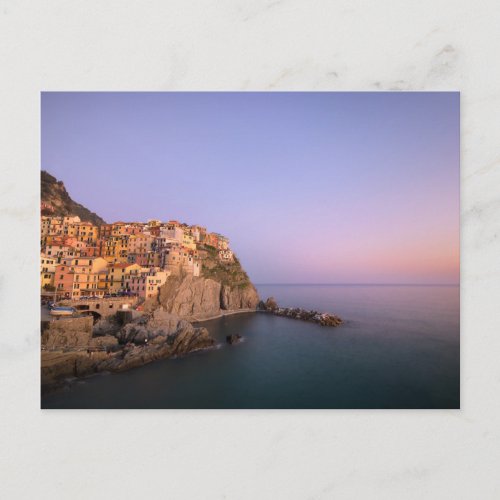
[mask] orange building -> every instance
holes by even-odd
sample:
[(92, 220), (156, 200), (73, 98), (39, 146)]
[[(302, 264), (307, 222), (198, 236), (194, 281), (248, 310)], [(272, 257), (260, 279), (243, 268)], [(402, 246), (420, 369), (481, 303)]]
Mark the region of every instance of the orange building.
[(75, 299), (84, 296), (101, 296), (105, 293), (106, 289), (99, 285), (102, 278), (102, 272), (106, 273), (107, 269), (107, 263), (105, 259), (98, 257), (94, 258), (82, 257), (76, 258), (65, 258), (60, 264), (55, 267), (54, 285), (56, 289), (58, 299), (63, 298)]

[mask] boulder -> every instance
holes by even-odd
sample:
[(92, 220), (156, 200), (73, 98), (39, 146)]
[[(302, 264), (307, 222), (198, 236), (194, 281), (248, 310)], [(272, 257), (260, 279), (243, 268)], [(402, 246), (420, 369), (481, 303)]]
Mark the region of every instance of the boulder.
[(185, 324), (180, 324), (178, 331), (171, 335), (167, 339), (167, 344), (169, 344), (171, 349), (171, 355), (182, 355), (193, 351), (210, 347), (215, 346), (215, 340), (210, 335), (207, 329), (203, 327), (197, 328), (193, 327), (190, 323), (184, 322)]
[(90, 340), (89, 345), (91, 347), (101, 347), (105, 348), (114, 347), (118, 345), (118, 340), (115, 336), (109, 335), (104, 335), (106, 336), (95, 337)]
[(95, 337), (109, 335), (114, 335), (120, 328), (121, 324), (116, 316), (108, 316), (97, 321), (93, 328), (93, 336)]
[(278, 307), (278, 305), (274, 297), (269, 297), (264, 304), (266, 310), (271, 311), (275, 311)]
[(42, 345), (48, 348), (70, 348), (87, 346), (92, 336), (93, 318), (88, 316), (81, 317), (54, 319), (42, 322)]
[(132, 342), (138, 344), (143, 344), (147, 341), (152, 341), (158, 337), (164, 337), (164, 340), (160, 339), (155, 342), (157, 344), (163, 343), (167, 336), (177, 331), (181, 320), (179, 316), (166, 312), (163, 307), (159, 307), (150, 313), (141, 315), (125, 325), (115, 334), (121, 343), (125, 343)]
[(231, 345), (233, 345), (239, 343), (242, 339), (241, 335), (237, 334), (232, 334), (227, 336), (226, 337), (226, 342)]

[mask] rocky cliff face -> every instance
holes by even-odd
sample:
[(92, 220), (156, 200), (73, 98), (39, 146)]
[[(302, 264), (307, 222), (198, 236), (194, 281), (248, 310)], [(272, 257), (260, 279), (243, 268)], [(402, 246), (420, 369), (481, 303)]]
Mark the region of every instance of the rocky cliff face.
[(160, 290), (158, 300), (145, 306), (150, 309), (161, 306), (170, 313), (192, 321), (200, 320), (219, 315), (223, 311), (246, 309), (256, 309), (259, 302), (259, 297), (257, 291), (236, 257), (231, 262), (221, 262), (218, 257), (218, 250), (207, 245), (200, 245), (200, 254), (202, 261), (202, 275), (198, 277), (182, 274), (170, 276), (165, 284)]
[(208, 278), (188, 276), (170, 276), (165, 284), (160, 290), (157, 303), (153, 307), (160, 305), (169, 313), (174, 314), (191, 321), (204, 319), (218, 315), (224, 310), (255, 309), (259, 301), (259, 297), (255, 288), (251, 283), (241, 286), (231, 286)]
[(249, 309), (255, 309), (259, 301), (259, 296), (253, 284), (249, 283), (245, 286), (236, 286), (222, 285), (220, 297), (220, 308), (226, 310)]
[(51, 206), (55, 210), (49, 214), (57, 216), (76, 215), (80, 217), (82, 221), (88, 221), (99, 226), (106, 223), (103, 219), (80, 204), (75, 202), (69, 195), (62, 181), (60, 181), (45, 171), (41, 171), (41, 201)]
[(221, 285), (216, 281), (190, 275), (185, 276), (170, 276), (167, 280), (166, 284), (161, 288), (158, 298), (158, 304), (162, 306), (167, 312), (191, 320), (201, 319), (213, 316), (220, 312), (220, 295)]

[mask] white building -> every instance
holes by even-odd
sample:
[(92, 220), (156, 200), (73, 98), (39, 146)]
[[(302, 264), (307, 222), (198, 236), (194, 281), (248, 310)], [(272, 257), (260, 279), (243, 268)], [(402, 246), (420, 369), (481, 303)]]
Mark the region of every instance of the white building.
[(169, 224), (168, 225), (160, 228), (160, 238), (163, 238), (166, 243), (173, 243), (177, 242), (182, 244), (184, 239), (184, 231), (181, 227)]

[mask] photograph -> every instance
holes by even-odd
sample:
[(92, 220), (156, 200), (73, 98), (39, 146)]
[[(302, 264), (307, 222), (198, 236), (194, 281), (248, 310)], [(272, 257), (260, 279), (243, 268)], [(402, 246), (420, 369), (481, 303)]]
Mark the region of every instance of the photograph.
[(289, 92), (279, 91), (161, 92), (41, 91), (40, 220), (40, 371), (41, 409), (355, 409), (460, 409), (460, 92), (450, 91)]

